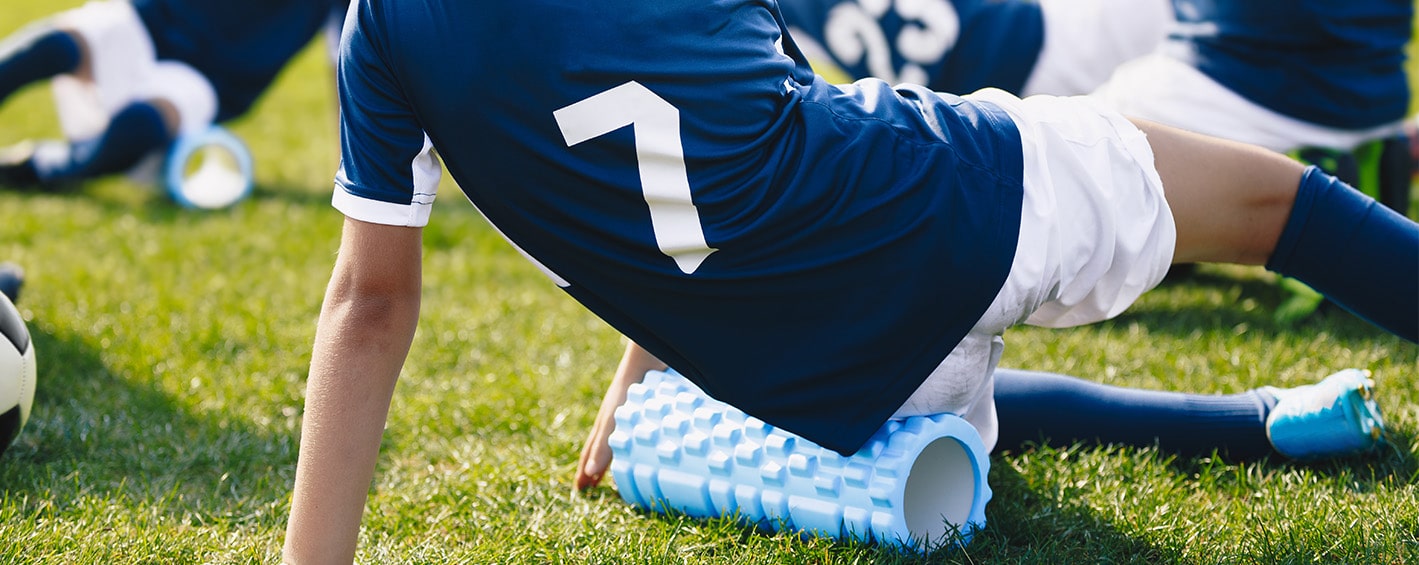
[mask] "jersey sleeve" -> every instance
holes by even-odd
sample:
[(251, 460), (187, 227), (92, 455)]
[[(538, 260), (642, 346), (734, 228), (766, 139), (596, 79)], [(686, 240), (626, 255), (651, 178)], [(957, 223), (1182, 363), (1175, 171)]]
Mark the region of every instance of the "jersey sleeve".
[(403, 95), (396, 76), (391, 70), (387, 39), (380, 34), (377, 0), (357, 0), (352, 3), (342, 35), (337, 72), (338, 95), (340, 107), (341, 161), (335, 180), (333, 205), (348, 217), (372, 223), (418, 227), (426, 225), (442, 171), (429, 140)]

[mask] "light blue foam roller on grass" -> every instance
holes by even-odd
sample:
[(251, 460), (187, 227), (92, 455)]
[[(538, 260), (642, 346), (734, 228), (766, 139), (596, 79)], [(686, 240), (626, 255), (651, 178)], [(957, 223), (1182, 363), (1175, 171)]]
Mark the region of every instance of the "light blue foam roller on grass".
[(629, 390), (627, 400), (615, 413), (616, 427), (609, 441), (614, 454), (611, 470), (621, 497), (635, 506), (661, 512), (672, 509), (694, 517), (736, 516), (760, 527), (924, 549), (951, 543), (967, 544), (975, 531), (985, 526), (984, 509), (992, 494), (987, 482), (990, 458), (976, 429), (961, 418), (948, 414), (888, 421), (850, 458), (763, 422), (709, 396), (677, 373), (653, 371)]
[(180, 136), (171, 147), (163, 165), (163, 181), (168, 194), (180, 205), (191, 208), (218, 209), (230, 206), (248, 196), (252, 190), (253, 160), (248, 148), (239, 138), (221, 126), (214, 125), (200, 132)]

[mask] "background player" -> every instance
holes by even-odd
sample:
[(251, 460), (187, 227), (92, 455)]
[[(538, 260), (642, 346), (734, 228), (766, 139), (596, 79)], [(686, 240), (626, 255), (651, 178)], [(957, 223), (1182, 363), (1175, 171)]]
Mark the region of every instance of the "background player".
[[(568, 3), (520, 0), (480, 2), (359, 0), (346, 23), (340, 67), (343, 154), (333, 203), (348, 217), (316, 335), (286, 549), (291, 562), (350, 562), (392, 393), (417, 324), (421, 287), (421, 234), (438, 186), (437, 154), (476, 207), (568, 294), (716, 398), (831, 449), (849, 454), (898, 410), (959, 413), (993, 439), (992, 372), (1004, 348), (1000, 333), (1018, 322), (1065, 327), (1114, 316), (1162, 278), (1171, 260), (1263, 264), (1323, 289), (1363, 317), (1409, 340), (1419, 339), (1419, 271), (1391, 273), (1419, 256), (1419, 227), (1324, 174), (1269, 151), (1121, 117), (1091, 99), (1036, 97), (1023, 101), (997, 90), (964, 98), (870, 80), (838, 87), (816, 77), (787, 33), (775, 5), (750, 0)], [(1354, 255), (1333, 246), (1338, 241), (1398, 241), (1387, 256)]]
[(1106, 81), (1118, 65), (1154, 51), (1173, 22), (1170, 0), (925, 0), (908, 2), (887, 0), (782, 0), (780, 5), (791, 34), (817, 72), (835, 83), (873, 77), (892, 83), (905, 82), (924, 85), (941, 92), (967, 93), (990, 86), (1023, 96), (1038, 94), (1064, 95), (1087, 94)]
[(130, 170), (150, 153), (163, 149), (180, 134), (199, 132), (210, 125), (243, 115), (293, 56), (310, 43), (317, 31), (342, 19), (348, 0), (209, 2), (190, 0), (99, 0), (29, 26), (0, 45), (0, 102), (27, 84), (52, 78), (65, 142), (25, 143), (0, 153), (0, 185), (53, 189), (73, 181)]
[(1177, 21), (1159, 51), (1123, 65), (1095, 94), (1127, 114), (1284, 152), (1310, 146), (1349, 150), (1363, 142), (1397, 134), (1411, 107), (1405, 49), (1414, 36), (1414, 3), (1410, 0), (1328, 1), (1324, 0), (1231, 2), (1211, 0), (1174, 0)]
[(885, 0), (786, 0), (780, 3), (787, 25), (817, 71), (828, 79), (845, 82), (873, 76), (891, 83), (910, 82), (944, 92), (965, 93), (992, 86), (1025, 96), (1037, 94), (1068, 95), (1096, 93), (1126, 114), (1284, 152), (1308, 146), (1351, 150), (1360, 143), (1397, 134), (1411, 104), (1404, 53), (1413, 36), (1414, 4), (1407, 0), (1229, 2), (1225, 0), (1045, 0), (1041, 1), (925, 0), (916, 3)]

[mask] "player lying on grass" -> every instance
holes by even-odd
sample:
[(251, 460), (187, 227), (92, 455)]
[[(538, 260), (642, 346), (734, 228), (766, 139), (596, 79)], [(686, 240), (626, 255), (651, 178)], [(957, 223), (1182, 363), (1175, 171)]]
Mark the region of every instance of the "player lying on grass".
[(0, 103), (27, 84), (52, 78), (65, 142), (23, 143), (0, 153), (0, 185), (16, 188), (38, 187), (51, 190), (74, 181), (130, 170), (150, 153), (166, 147), (175, 137), (244, 115), (292, 57), (306, 46), (320, 29), (343, 17), (348, 0), (328, 0), (213, 2), (194, 0), (97, 0), (32, 25), (0, 44)]
[(611, 0), (589, 3), (494, 0), (485, 2), (357, 0), (343, 34), (339, 74), (343, 153), (333, 203), (348, 217), (315, 338), (285, 555), (291, 563), (350, 563), (392, 393), (417, 325), (421, 291), (421, 235), (441, 177), (435, 151), (471, 202), (560, 288), (713, 397), (839, 453), (852, 453), (893, 414), (952, 412), (994, 438), (993, 373), (1011, 325), (1072, 326), (1115, 316), (1161, 279), (1171, 261), (1255, 264), (1303, 280), (1382, 328), (1413, 342), (1419, 331), (1419, 226), (1333, 178), (1270, 151), (1123, 117), (1090, 98), (1016, 97), (995, 89), (961, 97), (871, 80), (838, 87), (816, 77), (789, 36), (776, 4), (750, 0)]

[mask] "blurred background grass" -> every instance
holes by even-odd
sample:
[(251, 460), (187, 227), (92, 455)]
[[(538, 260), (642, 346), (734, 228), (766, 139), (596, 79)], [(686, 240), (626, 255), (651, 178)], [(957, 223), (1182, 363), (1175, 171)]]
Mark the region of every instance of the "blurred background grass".
[[(1391, 446), (1374, 456), (1308, 465), (1277, 461), (1237, 464), (1214, 458), (1176, 459), (1149, 449), (1051, 447), (993, 457), (989, 526), (967, 550), (916, 559), (865, 546), (758, 533), (726, 521), (699, 521), (635, 512), (606, 487), (582, 498), (568, 494), (574, 461), (622, 346), (619, 336), (567, 298), (506, 245), (448, 183), (426, 234), (426, 297), (419, 332), (395, 400), (361, 541), (363, 563), (913, 563), (918, 562), (1419, 563), (1419, 349), (1332, 308), (1296, 326), (1279, 325), (1269, 313), (1282, 300), (1272, 275), (1259, 270), (1205, 266), (1191, 279), (1163, 286), (1115, 321), (1066, 332), (1027, 328), (1009, 334), (1005, 365), (1073, 374), (1106, 383), (1195, 392), (1233, 392), (1263, 385), (1305, 385), (1342, 366), (1373, 369), (1391, 429)], [(314, 47), (297, 60), (252, 114), (230, 125), (256, 155), (257, 187), (254, 197), (227, 211), (181, 210), (152, 188), (118, 178), (90, 183), (73, 195), (0, 194), (0, 259), (22, 263), (31, 276), (20, 305), (35, 336), (41, 375), (30, 425), (0, 460), (0, 563), (275, 563), (288, 507), (310, 340), (337, 244), (341, 216), (329, 206), (330, 180), (338, 159), (332, 83), (323, 51)], [(0, 145), (58, 132), (45, 88), (25, 90), (0, 110)], [(0, 35), (76, 1), (9, 0), (0, 19)]]

